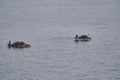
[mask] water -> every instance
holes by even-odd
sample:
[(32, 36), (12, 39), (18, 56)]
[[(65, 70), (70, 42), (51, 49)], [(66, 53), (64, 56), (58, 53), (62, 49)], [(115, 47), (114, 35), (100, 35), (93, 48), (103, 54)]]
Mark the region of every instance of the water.
[[(0, 3), (0, 80), (120, 80), (120, 22), (120, 0), (63, 0), (65, 1), (59, 0), (1, 0)], [(27, 49), (8, 49), (6, 45), (10, 39), (13, 43), (15, 41), (24, 41), (27, 43), (31, 44), (32, 47)], [(74, 42), (74, 37), (76, 33), (81, 34), (89, 34), (92, 38), (92, 40), (88, 42), (77, 42), (79, 43)]]

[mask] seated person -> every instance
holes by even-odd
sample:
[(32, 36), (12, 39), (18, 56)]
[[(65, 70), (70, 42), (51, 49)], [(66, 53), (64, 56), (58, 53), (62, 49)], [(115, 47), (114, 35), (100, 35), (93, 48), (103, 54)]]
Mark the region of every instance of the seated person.
[(76, 34), (75, 38), (78, 38), (78, 34)]

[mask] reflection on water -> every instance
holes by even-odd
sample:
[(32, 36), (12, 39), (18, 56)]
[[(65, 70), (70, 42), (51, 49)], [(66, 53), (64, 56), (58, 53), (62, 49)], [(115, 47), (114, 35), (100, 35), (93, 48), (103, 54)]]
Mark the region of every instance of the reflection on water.
[[(119, 28), (120, 24), (119, 25), (120, 18), (119, 20), (120, 13), (119, 15), (120, 10), (119, 1), (117, 0), (106, 0), (102, 1), (94, 0), (83, 0), (85, 1), (79, 0), (63, 0), (65, 1), (57, 0), (34, 0), (36, 1), (30, 0), (5, 0), (0, 2), (0, 80), (120, 80), (120, 54), (119, 56), (120, 48), (120, 36), (117, 34), (120, 34)], [(7, 44), (10, 39), (12, 42), (19, 41), (23, 41), (31, 44), (31, 48), (20, 49), (12, 48), (8, 49)], [(92, 40), (85, 42), (74, 42), (74, 38), (75, 34), (90, 34)]]

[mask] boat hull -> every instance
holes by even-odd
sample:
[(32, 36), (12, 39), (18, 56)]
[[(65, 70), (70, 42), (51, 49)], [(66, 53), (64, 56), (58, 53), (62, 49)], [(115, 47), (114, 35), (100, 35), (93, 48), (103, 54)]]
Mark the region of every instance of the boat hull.
[(75, 41), (90, 41), (91, 39), (91, 37), (87, 37), (89, 38), (75, 38), (74, 42)]

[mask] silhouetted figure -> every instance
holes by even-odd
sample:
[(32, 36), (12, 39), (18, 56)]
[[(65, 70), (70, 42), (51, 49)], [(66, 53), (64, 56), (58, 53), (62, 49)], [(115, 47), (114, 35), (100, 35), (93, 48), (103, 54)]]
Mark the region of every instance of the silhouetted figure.
[(11, 41), (9, 41), (8, 46), (9, 47), (11, 47)]
[(76, 34), (75, 38), (78, 38), (78, 34)]

